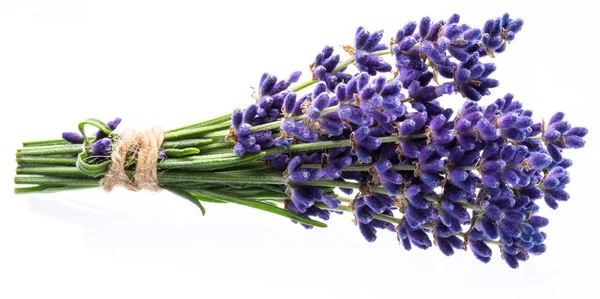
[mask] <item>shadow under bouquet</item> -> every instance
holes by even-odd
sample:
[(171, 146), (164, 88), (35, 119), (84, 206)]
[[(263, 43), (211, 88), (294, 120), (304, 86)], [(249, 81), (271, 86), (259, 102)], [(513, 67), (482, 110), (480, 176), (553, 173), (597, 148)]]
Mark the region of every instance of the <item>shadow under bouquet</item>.
[[(437, 247), (448, 257), (458, 250), (469, 250), (482, 262), (490, 261), (493, 247), (498, 247), (501, 256), (513, 269), (531, 256), (544, 253), (546, 235), (541, 229), (550, 223), (539, 213), (541, 201), (553, 209), (570, 198), (565, 188), (569, 181), (570, 160), (563, 157), (563, 150), (584, 147), (586, 128), (570, 126), (560, 111), (545, 121), (535, 121), (531, 112), (509, 94), (483, 106), (477, 103), (500, 83), (492, 77), (496, 68), (491, 58), (505, 51), (523, 25), (523, 21), (506, 15), (487, 21), (481, 29), (461, 23), (458, 15), (434, 23), (427, 16), (419, 22), (409, 22), (388, 41), (383, 39), (383, 31), (371, 32), (361, 26), (356, 32), (353, 45), (342, 47), (349, 58), (343, 60), (333, 47), (327, 46), (318, 53), (310, 67), (309, 80), (300, 83), (301, 72), (293, 72), (285, 81), (265, 72), (253, 94), (253, 103), (246, 108), (191, 125), (166, 131), (160, 129), (115, 131), (122, 120), (118, 118), (106, 123), (91, 118), (78, 124), (79, 132), (63, 132), (62, 139), (25, 142), (16, 154), (17, 164), (15, 193), (50, 192), (101, 187), (108, 191), (119, 185), (131, 190), (167, 190), (193, 203), (204, 213), (204, 203), (235, 203), (286, 217), (306, 228), (323, 227), (332, 214), (351, 213), (358, 229), (367, 241), (374, 242), (380, 230), (394, 233), (404, 249)], [(443, 106), (443, 98), (457, 93), (466, 99), (458, 112)], [(98, 130), (93, 134), (85, 134), (90, 126)]]

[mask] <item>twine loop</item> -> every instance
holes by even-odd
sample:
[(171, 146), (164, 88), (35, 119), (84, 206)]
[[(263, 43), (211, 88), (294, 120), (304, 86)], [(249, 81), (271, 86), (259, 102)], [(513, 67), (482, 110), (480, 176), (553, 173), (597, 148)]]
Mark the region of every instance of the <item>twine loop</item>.
[[(111, 157), (111, 163), (107, 173), (100, 182), (102, 188), (106, 191), (111, 191), (116, 185), (120, 185), (131, 191), (149, 190), (156, 192), (160, 191), (157, 175), (158, 153), (165, 137), (162, 129), (155, 127), (155, 128), (139, 131), (128, 129), (118, 136), (113, 142), (113, 147)], [(125, 168), (133, 163), (136, 165), (133, 177), (129, 177)]]

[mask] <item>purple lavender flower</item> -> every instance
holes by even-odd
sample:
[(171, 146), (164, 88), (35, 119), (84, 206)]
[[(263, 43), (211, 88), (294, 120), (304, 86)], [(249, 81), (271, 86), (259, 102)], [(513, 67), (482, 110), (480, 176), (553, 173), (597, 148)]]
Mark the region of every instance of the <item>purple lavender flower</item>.
[(354, 54), (358, 69), (368, 73), (373, 76), (377, 74), (377, 72), (388, 72), (392, 70), (391, 65), (382, 58), (372, 53), (373, 52), (379, 51), (387, 49), (387, 45), (380, 42), (383, 36), (383, 31), (381, 30), (371, 33), (362, 27), (359, 27), (356, 32), (355, 39), (355, 49), (356, 53)]
[(374, 218), (375, 214), (393, 216), (392, 211), (394, 204), (394, 202), (392, 198), (386, 195), (376, 193), (358, 199), (353, 202), (354, 212), (360, 232), (367, 241), (372, 242), (376, 240), (376, 229), (386, 229), (393, 232), (395, 229), (394, 225), (388, 222), (382, 221)]
[(345, 73), (346, 67), (341, 68), (337, 70), (335, 69), (340, 61), (340, 57), (338, 54), (334, 54), (334, 49), (330, 46), (326, 46), (316, 57), (311, 67), (315, 78), (325, 83), (329, 91), (334, 91), (339, 83), (346, 82), (352, 78), (352, 75)]
[(108, 138), (102, 138), (102, 139), (95, 141), (91, 146), (91, 155), (94, 156), (109, 156), (112, 150), (112, 141)]
[(66, 141), (72, 144), (82, 144), (84, 140), (83, 141), (83, 137), (80, 133), (70, 132), (65, 132), (63, 133), (62, 134), (62, 138)]
[(491, 19), (486, 22), (483, 28), (484, 35), (481, 40), (483, 45), (483, 51), (489, 55), (494, 57), (494, 53), (500, 53), (505, 51), (508, 42), (513, 41), (517, 33), (521, 30), (524, 23), (522, 19), (511, 19), (508, 13), (494, 20)]

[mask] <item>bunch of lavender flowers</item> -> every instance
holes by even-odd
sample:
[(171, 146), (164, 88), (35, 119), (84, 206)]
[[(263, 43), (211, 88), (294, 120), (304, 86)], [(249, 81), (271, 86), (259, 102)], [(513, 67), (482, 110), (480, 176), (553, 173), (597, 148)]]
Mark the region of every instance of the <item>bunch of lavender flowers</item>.
[[(488, 263), (493, 253), (492, 247), (498, 247), (501, 257), (512, 268), (531, 256), (546, 252), (544, 227), (550, 222), (539, 213), (543, 203), (554, 209), (570, 198), (565, 188), (570, 181), (568, 170), (573, 162), (562, 155), (564, 150), (584, 147), (587, 129), (572, 126), (559, 111), (546, 122), (534, 120), (532, 113), (510, 94), (484, 104), (478, 103), (499, 85), (492, 58), (508, 49), (524, 22), (506, 15), (487, 21), (482, 28), (462, 24), (458, 15), (434, 23), (427, 16), (418, 22), (409, 22), (397, 31), (389, 44), (383, 42), (383, 31), (370, 31), (360, 26), (356, 32), (353, 45), (342, 47), (351, 56), (345, 60), (329, 45), (318, 53), (310, 68), (312, 79), (299, 83), (300, 72), (294, 72), (285, 80), (265, 72), (253, 94), (254, 103), (243, 109), (202, 122), (164, 132), (163, 140), (151, 157), (156, 160), (155, 178), (159, 187), (187, 199), (204, 212), (204, 203), (236, 203), (286, 217), (306, 228), (323, 227), (332, 214), (351, 213), (360, 233), (369, 242), (376, 241), (379, 231), (391, 231), (405, 249), (438, 247), (443, 254), (450, 256), (457, 250), (471, 251), (478, 260)], [(46, 192), (97, 187), (107, 175), (120, 139), (115, 130), (122, 120), (118, 118), (107, 123), (92, 118), (80, 123), (78, 133), (63, 133), (63, 139), (27, 142), (17, 152), (18, 167), (15, 183), (31, 186), (15, 188), (16, 193)], [(142, 155), (136, 151), (125, 151), (122, 165), (128, 178), (135, 182)], [(443, 97), (461, 94), (466, 100), (457, 112), (443, 106)], [(86, 125), (99, 129), (93, 136), (86, 136)]]

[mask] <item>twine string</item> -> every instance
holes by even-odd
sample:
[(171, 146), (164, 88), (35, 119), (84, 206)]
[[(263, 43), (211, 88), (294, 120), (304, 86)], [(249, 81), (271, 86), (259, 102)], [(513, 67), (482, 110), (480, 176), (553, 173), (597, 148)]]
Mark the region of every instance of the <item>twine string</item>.
[[(108, 171), (104, 178), (99, 182), (105, 191), (111, 191), (116, 185), (120, 185), (131, 191), (149, 190), (156, 192), (161, 189), (158, 183), (157, 175), (158, 153), (163, 142), (164, 138), (163, 130), (157, 127), (142, 131), (126, 130), (115, 139), (111, 157), (111, 163)], [(135, 162), (135, 169), (133, 177), (129, 177), (127, 173), (126, 168), (131, 162)]]

